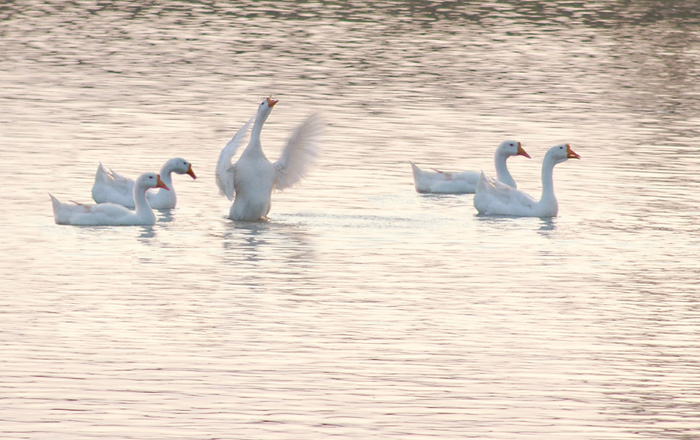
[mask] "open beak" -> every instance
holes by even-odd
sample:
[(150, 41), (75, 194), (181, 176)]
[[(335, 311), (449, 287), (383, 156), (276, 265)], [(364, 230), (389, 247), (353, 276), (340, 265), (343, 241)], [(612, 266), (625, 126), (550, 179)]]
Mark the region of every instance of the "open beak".
[(570, 146), (571, 145), (567, 144), (567, 158), (569, 159), (571, 158), (580, 159), (580, 155), (573, 151)]
[(157, 175), (157, 183), (156, 187), (158, 188), (162, 188), (169, 191), (170, 190), (168, 186), (161, 180), (160, 175)]
[(279, 100), (274, 100), (269, 97), (267, 98), (266, 98), (268, 105), (270, 108), (274, 107), (274, 106), (278, 101)]
[(193, 179), (195, 179), (197, 178), (192, 168), (192, 165), (190, 164), (186, 173), (186, 174), (190, 175)]
[(518, 142), (517, 155), (521, 155), (527, 157), (527, 158), (531, 158), (529, 154), (524, 150), (520, 142)]

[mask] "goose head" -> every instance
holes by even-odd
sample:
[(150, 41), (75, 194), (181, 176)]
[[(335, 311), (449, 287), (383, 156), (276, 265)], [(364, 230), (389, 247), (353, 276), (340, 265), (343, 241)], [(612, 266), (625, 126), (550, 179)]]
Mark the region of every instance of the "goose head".
[(269, 97), (263, 100), (260, 105), (256, 117), (256, 124), (260, 125), (265, 122), (267, 118), (270, 114), (272, 109), (279, 100), (274, 100)]
[(270, 108), (274, 107), (274, 105), (280, 100), (274, 100), (270, 97), (269, 97), (265, 99), (264, 104), (265, 102), (268, 106)]
[(580, 155), (574, 152), (569, 144), (559, 144), (549, 149), (545, 155), (545, 159), (549, 158), (554, 161), (555, 164), (560, 163), (572, 158), (576, 159), (580, 159)]
[(162, 188), (166, 190), (171, 190), (161, 179), (159, 174), (153, 173), (143, 173), (137, 178), (135, 184), (144, 189), (157, 188)]
[(513, 140), (507, 140), (500, 143), (497, 150), (500, 154), (507, 157), (512, 156), (520, 155), (525, 157), (530, 158), (530, 156), (523, 148), (521, 142)]
[(190, 175), (193, 179), (197, 178), (192, 168), (191, 163), (182, 158), (173, 158), (168, 161), (169, 168), (174, 172), (178, 174), (185, 174)]

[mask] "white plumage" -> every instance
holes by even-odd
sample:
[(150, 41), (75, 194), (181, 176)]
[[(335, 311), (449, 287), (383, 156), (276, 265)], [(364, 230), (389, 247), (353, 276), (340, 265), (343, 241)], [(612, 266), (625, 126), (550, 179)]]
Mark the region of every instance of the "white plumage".
[[(462, 194), (475, 193), (480, 175), (478, 171), (445, 172), (437, 170), (431, 171), (422, 170), (412, 162), (410, 162), (412, 166), (415, 188), (418, 193)], [(500, 143), (494, 154), (494, 163), (498, 180), (512, 187), (516, 187), (516, 184), (507, 167), (507, 159), (512, 156), (520, 155), (530, 158), (528, 154), (523, 148), (520, 142), (513, 140), (507, 140)]]
[[(114, 203), (131, 208), (135, 207), (133, 193), (134, 181), (117, 173), (112, 170), (108, 170), (100, 163), (97, 170), (92, 190), (92, 197), (96, 203)], [(196, 179), (191, 163), (181, 158), (172, 158), (163, 165), (160, 171), (161, 180), (169, 187), (170, 191), (162, 189), (155, 191), (147, 191), (146, 197), (152, 209), (173, 209), (177, 203), (177, 199), (172, 180), (172, 173), (187, 174)]]
[(322, 124), (319, 117), (314, 113), (296, 128), (283, 150), (280, 158), (274, 163), (267, 159), (262, 149), (260, 138), (262, 128), (272, 109), (278, 101), (267, 98), (259, 106), (252, 129), (249, 142), (237, 162), (231, 165), (232, 158), (247, 136), (250, 121), (243, 126), (221, 151), (216, 168), (216, 181), (221, 193), (234, 201), (229, 213), (230, 219), (248, 221), (264, 220), (269, 212), (271, 203), (271, 194), (274, 189), (281, 190), (292, 186), (304, 178), (310, 166), (318, 156)]
[(112, 203), (91, 204), (63, 203), (59, 202), (53, 195), (49, 194), (52, 201), (55, 222), (59, 224), (74, 225), (111, 225), (115, 226), (138, 225), (154, 225), (156, 218), (146, 198), (146, 191), (151, 188), (160, 188), (168, 190), (167, 186), (156, 173), (143, 173), (136, 180), (133, 186), (133, 198), (135, 202), (135, 210), (131, 210), (121, 205)]
[(558, 203), (554, 193), (553, 178), (553, 170), (555, 165), (571, 158), (581, 159), (579, 155), (572, 150), (569, 144), (560, 144), (549, 149), (545, 155), (542, 166), (542, 194), (539, 201), (524, 192), (486, 177), (482, 170), (473, 202), (480, 215), (502, 215), (536, 217), (555, 217), (558, 213)]

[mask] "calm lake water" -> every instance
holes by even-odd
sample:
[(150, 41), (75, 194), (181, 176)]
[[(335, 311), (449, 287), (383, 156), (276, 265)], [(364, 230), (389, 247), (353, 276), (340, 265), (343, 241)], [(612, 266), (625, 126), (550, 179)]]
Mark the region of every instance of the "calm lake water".
[[(0, 172), (4, 179), (0, 250), (0, 438), (7, 439), (567, 439), (700, 439), (700, 192), (700, 22), (695, 1), (505, 2), (353, 1), (179, 2), (138, 5), (123, 1), (42, 3), (33, 0), (0, 5)], [(231, 202), (218, 195), (213, 170), (220, 150), (268, 94), (279, 100), (263, 131), (263, 148), (274, 161), (294, 126), (315, 111), (327, 122), (321, 159), (303, 183), (274, 196), (269, 223), (235, 223), (226, 218)], [(539, 198), (541, 160), (548, 147), (567, 141), (582, 158), (559, 164), (554, 172), (559, 218), (477, 217), (471, 195), (433, 196), (415, 193), (409, 162), (448, 170), (483, 169), (493, 175), (493, 150), (504, 139), (519, 139), (533, 158), (508, 161), (519, 187)], [(199, 179), (175, 175), (179, 207), (160, 213), (154, 227), (75, 227), (54, 225), (49, 195), (87, 203), (98, 162), (129, 176), (155, 170), (175, 155), (191, 161)]]

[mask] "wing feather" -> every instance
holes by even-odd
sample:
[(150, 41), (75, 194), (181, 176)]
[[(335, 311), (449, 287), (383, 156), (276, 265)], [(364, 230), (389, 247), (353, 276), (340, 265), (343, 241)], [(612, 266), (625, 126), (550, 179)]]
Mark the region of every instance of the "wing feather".
[(216, 182), (221, 194), (226, 196), (229, 200), (233, 199), (235, 193), (234, 182), (234, 168), (231, 162), (238, 148), (244, 143), (248, 136), (250, 126), (254, 119), (252, 117), (234, 136), (221, 151), (219, 156), (216, 168)]
[(281, 156), (274, 164), (276, 172), (276, 176), (275, 185), (277, 189), (282, 190), (292, 186), (304, 178), (308, 170), (318, 156), (320, 148), (320, 143), (323, 127), (323, 123), (318, 114), (312, 114), (295, 129), (283, 151)]
[(99, 203), (110, 202), (133, 206), (133, 197), (132, 193), (134, 184), (133, 180), (119, 174), (110, 168), (108, 171), (100, 161), (96, 174), (92, 189), (92, 195), (94, 200)]
[(492, 178), (486, 176), (482, 171), (473, 201), (476, 208), (480, 213), (491, 214), (506, 214), (511, 212), (515, 209), (531, 209), (536, 202), (532, 197), (522, 191), (505, 184)]

